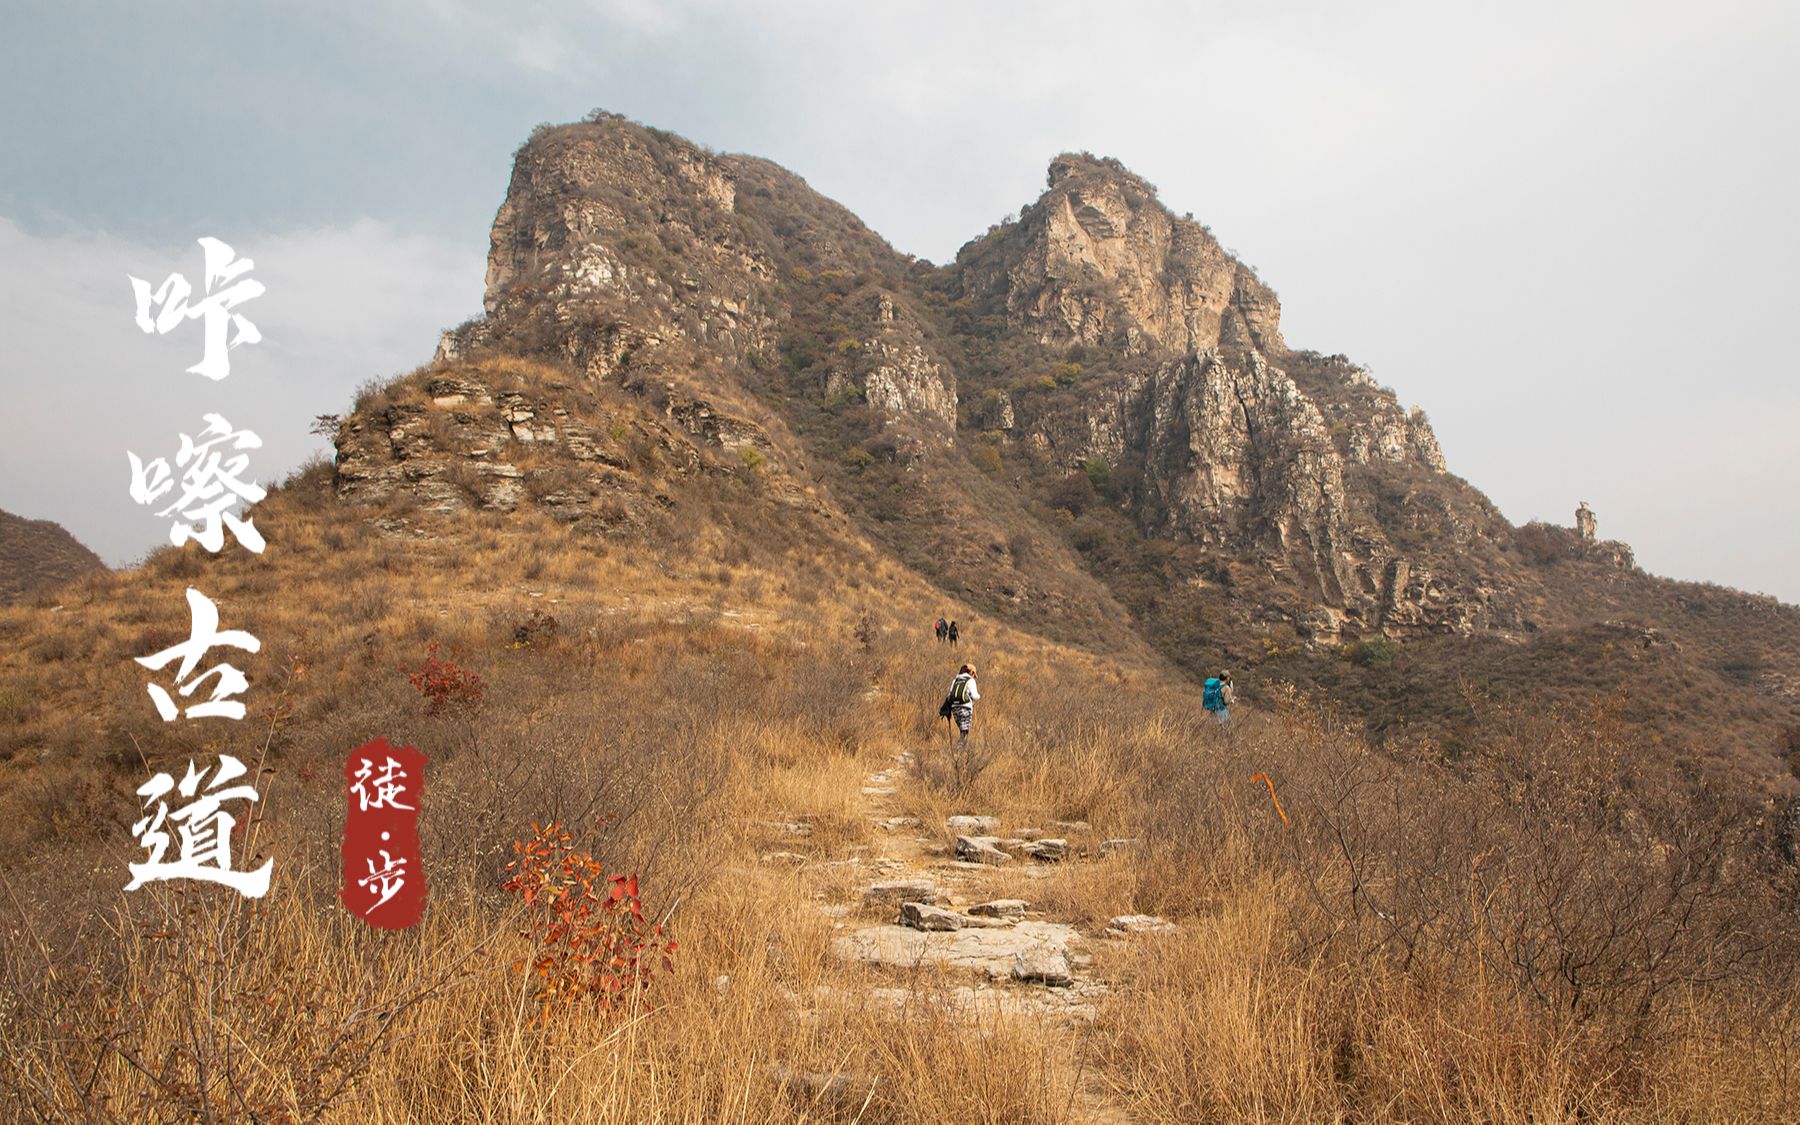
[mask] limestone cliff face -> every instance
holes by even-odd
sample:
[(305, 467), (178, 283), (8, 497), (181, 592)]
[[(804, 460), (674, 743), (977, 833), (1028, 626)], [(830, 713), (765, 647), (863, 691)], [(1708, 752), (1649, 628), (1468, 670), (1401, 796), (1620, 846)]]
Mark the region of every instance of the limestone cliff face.
[(762, 286), (775, 272), (769, 254), (732, 222), (737, 194), (730, 170), (722, 161), (673, 138), (660, 138), (616, 120), (549, 132), (524, 146), (516, 158), (512, 182), (492, 228), (484, 304), (489, 317), (540, 311), (546, 304), (567, 317), (586, 304), (609, 309), (628, 306), (634, 327), (649, 337), (695, 336), (726, 349), (756, 343), (769, 325)]
[(1078, 344), (1120, 347), (1131, 355), (1157, 350), (1190, 353), (1218, 347), (1232, 313), (1255, 344), (1280, 350), (1278, 300), (1248, 269), (1230, 256), (1202, 225), (1170, 215), (1147, 183), (1114, 163), (1084, 155), (1060, 156), (1050, 165), (1048, 190), (1000, 235), (998, 253), (971, 259), (964, 271), (964, 288), (973, 294), (1002, 294), (1009, 320), (1045, 344)]
[(1404, 409), (1392, 393), (1347, 359), (1290, 351), (1280, 332), (1280, 305), (1273, 292), (1197, 223), (1169, 214), (1148, 184), (1112, 162), (1084, 155), (1060, 157), (1051, 164), (1045, 193), (1011, 222), (966, 248), (957, 260), (964, 294), (1003, 312), (1009, 326), (1055, 353), (1124, 355), (1126, 371), (1074, 385), (1074, 398), (1016, 419), (1013, 401), (1007, 398), (1005, 432), (1074, 466), (1138, 464), (1140, 483), (1128, 503), (1145, 533), (1248, 557), (1298, 585), (1318, 606), (1309, 629), (1318, 643), (1335, 642), (1343, 629), (1468, 631), (1510, 619), (1507, 593), (1468, 574), (1438, 578), (1395, 541), (1394, 515), (1368, 500), (1401, 486), (1458, 497), (1431, 510), (1435, 528), (1466, 539), (1494, 530), (1490, 506), (1450, 475), (1424, 412)]
[(1249, 351), (1240, 363), (1231, 364), (1214, 353), (1172, 363), (1160, 370), (1148, 389), (1147, 427), (1142, 439), (1147, 461), (1141, 519), (1155, 533), (1228, 548), (1265, 547), (1315, 580), (1327, 602), (1342, 603), (1348, 514), (1341, 459), (1319, 410), (1284, 373), (1270, 365), (1259, 352)]
[(845, 385), (857, 387), (870, 405), (892, 416), (926, 419), (943, 426), (940, 438), (947, 443), (956, 424), (957, 399), (954, 375), (948, 366), (932, 352), (915, 311), (891, 293), (877, 293), (873, 329), (858, 347), (865, 359), (860, 375), (836, 376)]
[[(1348, 632), (1470, 631), (1517, 623), (1506, 593), (1479, 578), (1480, 567), (1446, 567), (1442, 578), (1398, 544), (1425, 535), (1442, 538), (1434, 556), (1467, 548), (1475, 538), (1499, 532), (1490, 511), (1455, 499), (1461, 483), (1449, 477), (1427, 423), (1398, 409), (1359, 412), (1310, 395), (1284, 370), (1254, 348), (1233, 354), (1216, 350), (1160, 362), (1148, 372), (1086, 388), (1075, 406), (1039, 416), (1013, 428), (1071, 466), (1137, 464), (1140, 481), (1128, 504), (1143, 531), (1153, 537), (1191, 543), (1247, 560), (1298, 585), (1319, 611), (1305, 631), (1316, 644), (1336, 644)], [(1381, 511), (1365, 494), (1410, 481), (1393, 511)], [(1352, 426), (1332, 419), (1347, 414), (1358, 419)]]
[[(799, 178), (755, 158), (715, 155), (672, 135), (602, 113), (581, 124), (543, 130), (522, 147), (492, 231), (483, 319), (446, 336), (439, 358), (454, 359), (491, 348), (560, 353), (597, 379), (618, 382), (677, 379), (686, 392), (707, 398), (733, 390), (737, 370), (773, 353), (797, 314), (795, 281), (842, 277), (884, 256), (897, 265), (902, 259), (846, 212), (811, 192)], [(905, 295), (875, 288), (857, 294), (866, 332), (839, 351), (843, 359), (820, 382), (852, 386), (868, 403), (898, 421), (936, 429), (942, 444), (955, 424), (956, 376), (937, 351)]]

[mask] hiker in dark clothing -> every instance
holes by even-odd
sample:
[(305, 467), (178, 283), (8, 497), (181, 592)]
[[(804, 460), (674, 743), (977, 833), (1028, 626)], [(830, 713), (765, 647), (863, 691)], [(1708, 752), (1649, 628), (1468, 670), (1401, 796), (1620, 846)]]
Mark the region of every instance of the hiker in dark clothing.
[(951, 621), (948, 626), (947, 631), (948, 642), (953, 646), (957, 643), (959, 634), (956, 621)]
[(934, 627), (934, 632), (935, 638), (938, 642), (942, 642), (946, 639), (947, 629), (947, 624), (944, 618), (940, 616), (936, 621)]

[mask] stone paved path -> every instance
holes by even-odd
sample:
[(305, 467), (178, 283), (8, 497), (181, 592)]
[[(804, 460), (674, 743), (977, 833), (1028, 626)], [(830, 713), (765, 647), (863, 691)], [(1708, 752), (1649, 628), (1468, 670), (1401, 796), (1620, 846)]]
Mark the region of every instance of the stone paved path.
[[(1041, 1015), (1071, 1029), (1093, 1018), (1109, 986), (1093, 972), (1095, 949), (1117, 942), (1143, 939), (1174, 928), (1160, 919), (1136, 916), (1120, 919), (1093, 935), (1066, 920), (1045, 917), (1028, 899), (1006, 895), (1021, 879), (1052, 875), (1060, 864), (1084, 864), (1105, 850), (1085, 824), (1011, 825), (980, 815), (952, 817), (941, 829), (900, 814), (894, 803), (898, 777), (915, 764), (910, 753), (897, 755), (890, 767), (866, 775), (860, 790), (866, 814), (877, 830), (877, 845), (852, 859), (860, 901), (825, 901), (819, 908), (833, 919), (832, 953), (842, 960), (869, 967), (868, 996), (902, 1008), (917, 995), (908, 985), (921, 971), (934, 973), (939, 1001), (974, 1016), (991, 1013)], [(1131, 1121), (1089, 1072), (1072, 1108), (1073, 1120), (1106, 1123)]]

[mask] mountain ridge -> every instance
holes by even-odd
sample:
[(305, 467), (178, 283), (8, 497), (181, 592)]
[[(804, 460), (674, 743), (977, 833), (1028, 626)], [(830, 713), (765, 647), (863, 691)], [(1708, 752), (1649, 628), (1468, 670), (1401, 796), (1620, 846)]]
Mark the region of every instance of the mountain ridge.
[[(1781, 755), (1800, 708), (1782, 685), (1800, 680), (1800, 612), (1644, 575), (1627, 545), (1598, 539), (1591, 517), (1578, 529), (1511, 524), (1477, 488), (1450, 472), (1427, 417), (1345, 357), (1291, 348), (1282, 334), (1277, 293), (1197, 222), (1174, 216), (1149, 183), (1111, 159), (1070, 152), (1051, 159), (1043, 193), (938, 266), (900, 253), (848, 211), (768, 160), (714, 152), (608, 113), (571, 126), (542, 127), (522, 146), (493, 230), (483, 316), (445, 334), (439, 364), (509, 353), (563, 364), (583, 379), (649, 398), (656, 411), (842, 515), (945, 591), (1055, 639), (1088, 643), (1133, 633), (1192, 675), (1231, 663), (1345, 700), (1379, 731), (1423, 724), (1443, 735), (1462, 685), (1485, 690), (1505, 661), (1491, 642), (1533, 650), (1543, 637), (1592, 634), (1583, 661), (1606, 665), (1619, 646), (1593, 632), (1609, 623), (1684, 645), (1681, 670), (1639, 685), (1628, 672), (1577, 670), (1539, 688), (1547, 699), (1635, 687), (1659, 697), (1688, 688), (1720, 699), (1707, 753), (1783, 788), (1794, 780)], [(1682, 741), (1665, 699), (1634, 703), (1648, 732)], [(1386, 684), (1398, 649), (1420, 694), (1411, 704)]]

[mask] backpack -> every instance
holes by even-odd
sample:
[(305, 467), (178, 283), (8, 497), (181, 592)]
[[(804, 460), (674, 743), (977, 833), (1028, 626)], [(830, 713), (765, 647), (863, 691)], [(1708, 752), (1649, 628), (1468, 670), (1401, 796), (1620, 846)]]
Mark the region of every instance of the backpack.
[(1223, 710), (1225, 706), (1223, 695), (1223, 684), (1218, 678), (1209, 678), (1204, 682), (1203, 691), (1203, 706), (1206, 711), (1213, 712)]
[(955, 708), (969, 703), (969, 677), (960, 674), (953, 682), (949, 692), (940, 706), (939, 716), (945, 718), (951, 717)]

